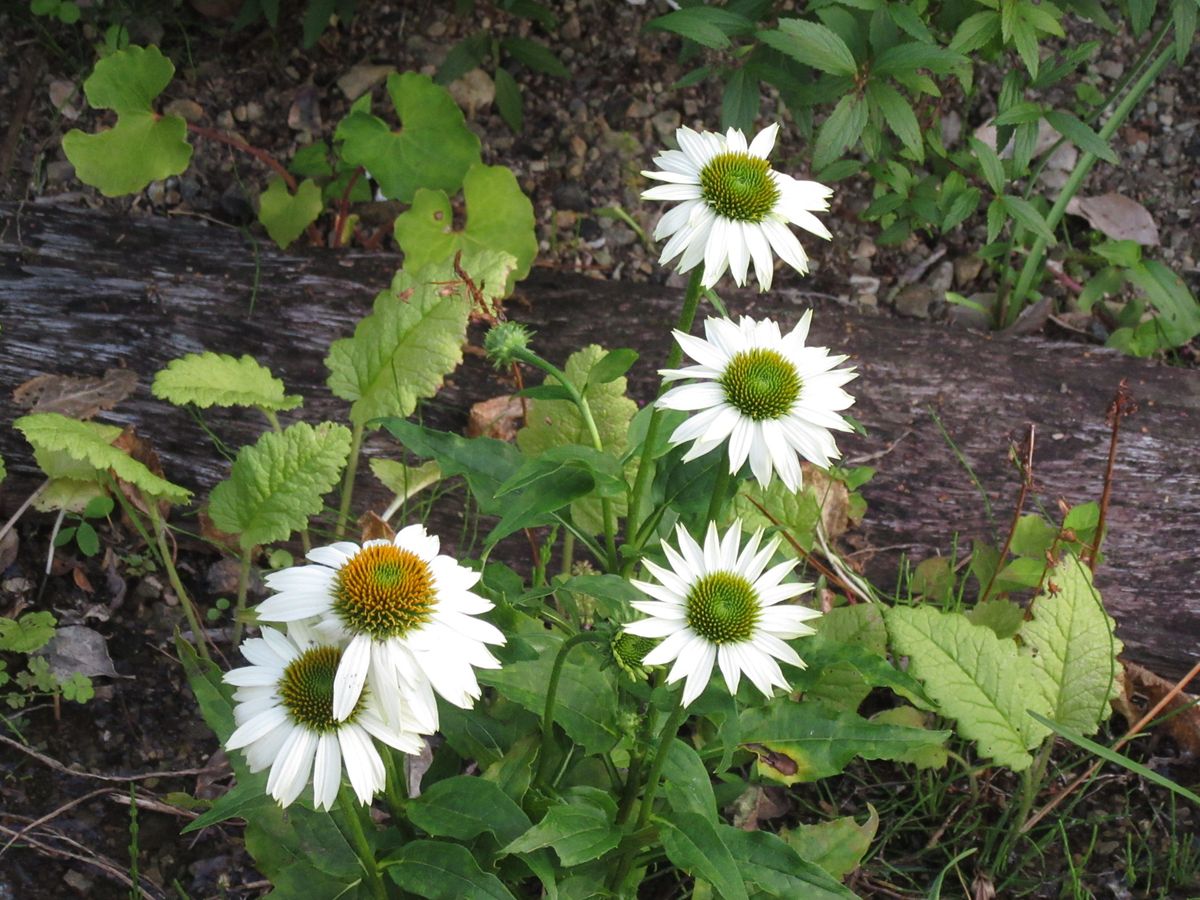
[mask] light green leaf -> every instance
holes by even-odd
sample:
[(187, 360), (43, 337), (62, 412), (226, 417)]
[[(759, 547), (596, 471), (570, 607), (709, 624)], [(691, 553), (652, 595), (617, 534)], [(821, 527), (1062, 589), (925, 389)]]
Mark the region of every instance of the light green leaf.
[(662, 788), (668, 803), (676, 813), (689, 812), (697, 814), (716, 824), (718, 820), (716, 801), (710, 777), (698, 753), (690, 744), (675, 738), (670, 745), (663, 769)]
[(868, 113), (867, 106), (862, 97), (852, 92), (846, 94), (840, 99), (832, 112), (819, 129), (814, 150), (814, 167), (819, 169), (833, 162), (848, 147), (856, 143), (867, 123)]
[(323, 507), (322, 497), (337, 483), (350, 451), (350, 430), (341, 425), (325, 422), (315, 428), (304, 422), (297, 422), (280, 433), (265, 432), (255, 444), (241, 449), (233, 465), (229, 479), (216, 486), (211, 494), (209, 512), (212, 521), (222, 531), (239, 535), (239, 542), (243, 549), (287, 539), (294, 532), (306, 528), (310, 517), (320, 513)]
[(117, 429), (68, 418), (57, 413), (35, 413), (18, 418), (12, 425), (22, 432), (33, 447), (40, 461), (44, 453), (57, 453), (79, 466), (84, 479), (96, 478), (109, 469), (119, 478), (133, 485), (151, 497), (167, 500), (173, 503), (186, 503), (191, 492), (158, 476), (142, 463), (115, 447), (111, 443), (121, 432)]
[(659, 828), (659, 837), (668, 858), (674, 865), (697, 878), (709, 882), (723, 900), (748, 900), (745, 886), (733, 855), (725, 844), (715, 822), (695, 812), (675, 812), (669, 817), (656, 818)]
[(29, 654), (42, 648), (54, 637), (57, 621), (52, 613), (45, 611), (36, 611), (23, 614), (17, 619), (0, 617), (0, 651), (14, 653)]
[(591, 787), (575, 787), (563, 792), (563, 802), (552, 806), (540, 822), (501, 850), (501, 854), (524, 853), (551, 846), (558, 856), (563, 866), (571, 867), (599, 858), (616, 847), (620, 840), (621, 830), (615, 826), (616, 804), (607, 792)]
[(919, 124), (911, 105), (897, 90), (884, 82), (873, 81), (868, 84), (867, 98), (878, 107), (890, 129), (919, 162), (924, 161), (924, 144)]
[(1098, 135), (1095, 131), (1073, 114), (1060, 110), (1049, 110), (1045, 114), (1046, 121), (1064, 137), (1076, 145), (1079, 149), (1089, 153), (1114, 165), (1118, 165), (1119, 159), (1108, 143)]
[(889, 47), (881, 52), (873, 62), (871, 68), (871, 74), (876, 79), (882, 76), (896, 77), (906, 73), (911, 73), (918, 69), (927, 69), (935, 74), (944, 75), (969, 64), (967, 58), (952, 50), (921, 42), (907, 42)]
[(99, 61), (92, 74), (84, 83), (84, 91), (92, 108), (114, 110), (118, 116), (116, 126), (93, 135), (73, 128), (63, 139), (63, 149), (81, 181), (98, 188), (108, 197), (137, 192), (153, 181), (182, 173), (188, 167), (192, 150), (186, 139), (186, 121), (178, 116), (157, 116), (150, 105), (169, 83), (174, 73), (174, 66), (155, 46), (145, 48), (130, 47)]
[(172, 361), (156, 374), (152, 387), (153, 396), (181, 406), (190, 403), (200, 408), (221, 407), (254, 407), (274, 411), (290, 410), (303, 404), (302, 397), (285, 394), (284, 383), (249, 355), (235, 356), (207, 352), (190, 354)]
[(741, 741), (759, 754), (758, 772), (774, 780), (789, 784), (814, 781), (840, 773), (855, 755), (864, 759), (900, 759), (916, 748), (944, 743), (950, 732), (901, 727), (873, 722), (852, 712), (838, 711), (818, 703), (777, 703), (769, 706), (745, 711), (740, 718)]
[(734, 857), (745, 882), (755, 885), (773, 897), (809, 900), (854, 900), (855, 895), (820, 867), (806, 860), (776, 834), (763, 831), (746, 831), (726, 825), (719, 825), (717, 831)]
[(853, 76), (857, 71), (857, 64), (851, 51), (843, 39), (828, 27), (820, 23), (801, 19), (781, 19), (777, 30), (759, 31), (758, 36), (762, 42), (808, 66), (833, 75)]
[(397, 461), (385, 459), (374, 458), (369, 461), (372, 473), (391, 491), (398, 497), (410, 498), (422, 490), (438, 482), (443, 476), (436, 461), (430, 460), (418, 466), (407, 466)]
[(813, 824), (800, 824), (783, 832), (781, 836), (804, 859), (819, 866), (835, 878), (842, 879), (857, 868), (868, 851), (879, 825), (879, 816), (874, 807), (868, 804), (868, 818), (861, 826), (852, 815)]
[(390, 288), (376, 296), (373, 313), (360, 321), (353, 336), (333, 342), (325, 362), (330, 371), (328, 385), (335, 395), (352, 402), (351, 419), (358, 426), (380, 416), (406, 417), (413, 412), (419, 399), (433, 396), (441, 386), (444, 378), (461, 363), (467, 320), (474, 300), (448, 263), (411, 272), (407, 268), (397, 273)]
[(1006, 209), (1018, 223), (1045, 240), (1052, 245), (1056, 243), (1056, 238), (1043, 217), (1031, 203), (1023, 198), (1012, 195), (1004, 195), (1002, 199)]
[(973, 624), (987, 626), (1001, 638), (1012, 638), (1020, 629), (1024, 620), (1024, 609), (1016, 603), (1005, 598), (985, 600), (966, 612), (967, 617)]
[(1157, 261), (1147, 261), (1129, 269), (1127, 277), (1145, 293), (1159, 314), (1152, 324), (1159, 329), (1169, 346), (1181, 346), (1200, 333), (1200, 305), (1185, 284), (1180, 276)]
[[(569, 380), (583, 391), (596, 425), (605, 454), (617, 460), (626, 452), (630, 422), (637, 411), (637, 404), (626, 396), (627, 380), (623, 375), (599, 384), (590, 377), (593, 369), (608, 355), (603, 347), (593, 344), (576, 351), (568, 358), (564, 371)], [(592, 441), (583, 419), (574, 403), (566, 400), (529, 400), (527, 424), (517, 432), (517, 445), (528, 458), (536, 457), (554, 447), (576, 444), (591, 447)], [(603, 530), (600, 503), (594, 499), (586, 499), (573, 504), (571, 509), (572, 519), (581, 529), (597, 534)], [(612, 502), (615, 515), (625, 515), (625, 497), (613, 497)], [(547, 383), (553, 384), (555, 380), (547, 378)]]
[(1114, 636), (1115, 622), (1107, 613), (1093, 584), (1090, 570), (1075, 556), (1067, 553), (1047, 577), (1047, 590), (1036, 598), (1031, 605), (1032, 616), (1021, 628), (1020, 637), (1032, 655), (1033, 667), (1040, 674), (1035, 684), (1046, 700), (1050, 718), (1059, 724), (1085, 735), (1094, 734), (1102, 722), (1107, 720), (1111, 701), (1120, 694), (1118, 655), (1124, 645)]
[(909, 671), (924, 684), (927, 692), (937, 703), (941, 714), (957, 720), (959, 734), (977, 742), (980, 754), (1019, 772), (1033, 763), (1028, 751), (1042, 742), (1048, 731), (1029, 717), (1025, 710), (1030, 705), (1043, 712), (1048, 710), (1036, 687), (1038, 675), (1029, 656), (1019, 653), (1014, 641), (999, 639), (990, 628), (972, 624), (963, 614), (942, 612), (929, 606), (891, 608), (884, 614), (896, 653), (910, 656)]
[(266, 190), (260, 195), (258, 219), (266, 229), (270, 237), (281, 249), (285, 249), (302, 234), (307, 227), (318, 218), (323, 208), (321, 188), (312, 179), (306, 179), (299, 185), (295, 196), (290, 193), (283, 179), (277, 176), (271, 179)]
[(417, 840), (406, 843), (402, 848), (379, 861), (380, 868), (385, 868), (389, 877), (405, 891), (430, 900), (516, 900), (495, 875), (483, 871), (469, 851), (461, 845), (442, 841)]
[[(909, 705), (899, 705), (881, 711), (870, 717), (872, 722), (908, 727), (927, 729), (933, 716)], [(948, 751), (944, 744), (933, 745), (931, 744), (916, 748), (898, 757), (896, 761), (914, 765), (919, 769), (944, 769), (948, 759)]]
[(537, 251), (532, 205), (521, 189), (512, 171), (505, 166), (487, 166), (480, 164), (472, 167), (465, 175), (463, 186), (467, 215), (464, 229), (456, 232), (450, 199), (444, 191), (423, 189), (416, 191), (411, 208), (396, 218), (394, 230), (396, 240), (405, 254), (405, 267), (413, 271), (432, 264), (449, 262), (461, 250), (465, 259), (481, 251), (501, 251), (515, 258), (515, 268), (508, 277), (502, 294), (509, 294), (514, 283), (527, 275)]
[(969, 15), (959, 26), (949, 46), (949, 50), (962, 54), (968, 54), (981, 48), (1001, 33), (1001, 23), (999, 14), (991, 9)]
[(459, 189), (468, 170), (479, 161), (479, 140), (467, 126), (461, 111), (447, 90), (434, 83), (428, 76), (413, 72), (393, 73), (387, 79), (387, 89), (403, 128), (395, 132), (381, 119), (365, 111), (353, 111), (340, 122), (335, 137), (343, 142), (342, 157), (348, 164), (365, 166), (388, 198), (411, 203), (419, 188), (453, 192)]

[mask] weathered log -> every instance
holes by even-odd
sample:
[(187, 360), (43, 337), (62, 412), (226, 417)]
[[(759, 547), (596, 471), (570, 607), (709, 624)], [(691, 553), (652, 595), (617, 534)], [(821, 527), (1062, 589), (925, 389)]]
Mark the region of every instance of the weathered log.
[[(1035, 462), (1036, 499), (1050, 509), (1060, 496), (1073, 504), (1100, 497), (1109, 440), (1105, 411), (1122, 378), (1141, 407), (1124, 425), (1117, 462), (1105, 562), (1096, 579), (1132, 658), (1167, 676), (1189, 669), (1200, 634), (1200, 592), (1196, 565), (1200, 534), (1200, 373), (1130, 359), (1105, 350), (1033, 339), (1003, 339), (859, 313), (825, 303), (814, 321), (813, 339), (850, 355), (859, 369), (854, 414), (870, 433), (840, 440), (850, 463), (869, 460), (880, 472), (864, 491), (871, 507), (857, 537), (868, 574), (884, 585), (893, 584), (898, 557), (920, 560), (981, 537), (1002, 542), (1020, 480), (1008, 452), (1033, 423), (1038, 434)], [(7, 400), (13, 387), (42, 372), (97, 375), (112, 366), (129, 367), (142, 377), (138, 391), (104, 418), (134, 425), (155, 443), (169, 477), (203, 493), (228, 470), (187, 414), (151, 397), (151, 375), (173, 357), (201, 349), (254, 354), (307, 401), (301, 415), (311, 421), (343, 418), (348, 406), (328, 393), (322, 361), (330, 341), (347, 334), (398, 265), (394, 255), (310, 250), (283, 254), (230, 230), (190, 220), (126, 219), (44, 206), (0, 207), (0, 383), (5, 399), (0, 417), (0, 448), (11, 472), (3, 502), (11, 511), (35, 474), (26, 444), (9, 426), (20, 410)], [(600, 281), (539, 269), (519, 287), (510, 315), (535, 327), (540, 351), (558, 361), (584, 342), (633, 347), (643, 355), (631, 377), (631, 394), (644, 403), (657, 387), (656, 366), (665, 356), (681, 292), (651, 285)], [(470, 404), (504, 391), (484, 362), (472, 356), (423, 413), (425, 423), (459, 430)], [(730, 297), (732, 310), (794, 322), (803, 308), (787, 291)], [(256, 415), (213, 411), (204, 418), (233, 447), (251, 440), (262, 427)], [(934, 411), (982, 486), (994, 511), (991, 522), (972, 479), (937, 427)], [(382, 500), (380, 488), (364, 474), (362, 500)], [(395, 453), (389, 438), (376, 435), (367, 452)]]

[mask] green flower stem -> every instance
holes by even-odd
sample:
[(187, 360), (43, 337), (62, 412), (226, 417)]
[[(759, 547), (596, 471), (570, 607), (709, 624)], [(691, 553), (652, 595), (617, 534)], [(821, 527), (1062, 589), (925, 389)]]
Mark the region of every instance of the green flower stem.
[(593, 631), (577, 633), (564, 641), (557, 654), (553, 665), (547, 690), (542, 726), (542, 745), (539, 755), (538, 767), (534, 784), (542, 784), (549, 772), (549, 750), (553, 743), (553, 722), (557, 691), (567, 656), (574, 647), (582, 643), (591, 642), (601, 642), (605, 639), (603, 635)]
[(720, 513), (725, 504), (725, 496), (728, 490), (730, 479), (728, 450), (726, 446), (722, 450), (716, 480), (705, 519), (710, 522), (718, 522)]
[(408, 799), (408, 785), (403, 764), (397, 764), (395, 751), (390, 748), (382, 748), (381, 757), (384, 764), (386, 777), (385, 782), (385, 796), (393, 821), (394, 827), (403, 827), (407, 821), (406, 810)]
[(573, 532), (568, 529), (563, 535), (562, 554), (562, 566), (561, 571), (564, 576), (570, 576), (574, 560), (575, 540), (575, 536)]
[(362, 821), (365, 815), (369, 823), (369, 808), (362, 806), (348, 786), (343, 783), (340, 788), (336, 810), (335, 821), (358, 857), (364, 872), (366, 883), (374, 900), (387, 900), (388, 895)]
[[(628, 506), (627, 534), (637, 534), (641, 522), (644, 518), (644, 509), (655, 466), (652, 454), (664, 413), (657, 405), (652, 412), (643, 443), (635, 481)], [(690, 332), (703, 292), (701, 282), (702, 268), (698, 266), (692, 270), (677, 324), (676, 329), (683, 332)], [(678, 342), (673, 342), (666, 362), (666, 368), (677, 368), (682, 358), (682, 349)], [(621, 573), (627, 576), (636, 562), (636, 557), (630, 556)]]
[[(532, 351), (525, 348), (513, 352), (515, 358), (539, 369), (556, 379), (567, 392), (578, 410), (586, 428), (594, 450), (602, 453), (604, 449), (598, 429), (586, 398), (574, 383), (570, 381), (565, 372)], [(615, 572), (617, 568), (617, 556), (615, 540), (616, 529), (614, 512), (610, 498), (600, 497), (601, 504), (608, 572)]]
[[(635, 826), (635, 832), (645, 828), (652, 814), (654, 803), (662, 772), (672, 742), (686, 717), (686, 710), (681, 701), (671, 712), (659, 736), (659, 742), (647, 776), (639, 814)], [(637, 851), (644, 848), (644, 844), (639, 844), (630, 847), (624, 852), (609, 884), (611, 890), (616, 891), (628, 875)]]
[[(1174, 46), (1169, 46), (1160, 52), (1153, 62), (1133, 85), (1097, 134), (1106, 143), (1124, 122), (1174, 56)], [(1015, 320), (1041, 266), (1048, 244), (1044, 237), (1037, 237), (1025, 261), (1015, 287), (1004, 303), (1003, 322), (1008, 326)], [(1090, 152), (1083, 152), (1045, 220), (1048, 227), (1053, 231), (1061, 220), (1071, 199), (1078, 191), (1098, 158)], [(1167, 36), (1169, 29), (1162, 27), (1148, 51), (1152, 54)]]
[(244, 550), (240, 563), (236, 603), (233, 622), (232, 641), (236, 647), (240, 640), (243, 622), (243, 615), (245, 608), (252, 563), (252, 556), (250, 550)]
[(202, 658), (210, 659), (205, 632), (199, 620), (196, 610), (190, 597), (183, 585), (174, 564), (171, 552), (165, 537), (166, 526), (157, 508), (157, 501), (142, 494), (141, 499), (148, 510), (157, 549), (172, 588), (176, 593), (193, 633), (193, 643)]
[(351, 503), (365, 429), (361, 423), (355, 423), (352, 428), (351, 447), (343, 481), (336, 533), (339, 540), (345, 536), (346, 529), (350, 516)]
[(257, 407), (267, 420), (269, 425), (275, 433), (281, 433), (282, 429), (277, 415), (274, 410), (261, 406)]

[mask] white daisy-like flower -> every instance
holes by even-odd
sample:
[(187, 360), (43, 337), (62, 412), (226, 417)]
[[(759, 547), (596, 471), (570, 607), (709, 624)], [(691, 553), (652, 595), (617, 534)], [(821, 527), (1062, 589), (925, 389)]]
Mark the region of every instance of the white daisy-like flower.
[(815, 632), (804, 622), (820, 615), (817, 610), (783, 602), (811, 589), (811, 583), (783, 582), (796, 563), (790, 560), (765, 569), (780, 544), (777, 537), (760, 549), (763, 530), (756, 531), (739, 553), (742, 523), (738, 519), (721, 538), (714, 522), (709, 524), (703, 548), (681, 526), (677, 526), (678, 552), (664, 541), (662, 546), (671, 568), (663, 568), (646, 559), (643, 563), (659, 583), (632, 581), (654, 600), (633, 602), (631, 606), (651, 617), (624, 625), (624, 631), (637, 636), (664, 639), (642, 659), (645, 666), (659, 665), (675, 661), (667, 677), (668, 684), (686, 678), (682, 701), (686, 707), (702, 693), (709, 681), (715, 661), (731, 694), (737, 691), (742, 673), (768, 698), (776, 687), (789, 688), (776, 659), (804, 669), (805, 663), (785, 641)]
[(729, 471), (736, 474), (748, 457), (753, 475), (765, 489), (775, 471), (790, 491), (798, 491), (802, 484), (802, 472), (798, 456), (824, 468), (841, 455), (830, 431), (852, 431), (851, 426), (839, 412), (851, 406), (855, 399), (841, 387), (858, 376), (852, 368), (836, 369), (847, 356), (831, 356), (827, 348), (805, 346), (812, 315), (809, 309), (790, 333), (782, 335), (778, 324), (772, 320), (707, 318), (704, 340), (677, 330), (673, 334), (685, 353), (699, 364), (679, 369), (659, 370), (666, 382), (695, 378), (695, 382), (671, 388), (656, 403), (663, 408), (698, 412), (676, 428), (669, 440), (672, 446), (694, 440), (683, 461), (699, 457), (728, 441)]
[(334, 680), (333, 717), (339, 722), (351, 715), (365, 686), (377, 697), (386, 722), (414, 721), (423, 734), (438, 730), (438, 715), (434, 692), (461, 708), (469, 708), (482, 693), (473, 668), (500, 668), (487, 646), (505, 644), (504, 633), (476, 616), (492, 609), (494, 604), (471, 591), (481, 576), (439, 552), (440, 540), (418, 523), (400, 530), (392, 541), (342, 542), (311, 550), (306, 557), (317, 565), (291, 567), (268, 575), (265, 583), (278, 593), (256, 607), (260, 622), (294, 622), (316, 617), (318, 631), (347, 642)]
[(662, 216), (653, 234), (656, 240), (669, 236), (659, 261), (664, 265), (679, 256), (678, 271), (685, 272), (704, 262), (702, 285), (712, 288), (728, 268), (738, 286), (745, 285), (750, 261), (762, 292), (771, 288), (774, 264), (772, 251), (801, 274), (808, 272), (808, 256), (787, 223), (794, 224), (826, 240), (832, 235), (813, 213), (828, 210), (832, 189), (814, 181), (798, 180), (772, 169), (767, 160), (777, 137), (778, 125), (773, 123), (759, 133), (748, 146), (742, 131), (731, 128), (723, 135), (680, 127), (675, 136), (680, 149), (663, 151), (654, 160), (660, 171), (642, 171), (644, 176), (664, 183), (642, 193), (644, 199), (681, 202)]
[(334, 677), (343, 653), (339, 647), (321, 643), (313, 631), (298, 623), (286, 634), (271, 628), (263, 628), (261, 637), (244, 641), (241, 650), (251, 665), (227, 671), (223, 679), (236, 687), (234, 717), (238, 726), (225, 745), (227, 750), (243, 750), (252, 773), (270, 767), (266, 791), (284, 807), (292, 803), (312, 778), (314, 805), (330, 809), (340, 788), (343, 764), (357, 798), (366, 805), (385, 785), (385, 765), (371, 738), (412, 755), (421, 751), (423, 738), (399, 724), (384, 723), (375, 698), (367, 693), (361, 695), (348, 716), (338, 721), (333, 714)]

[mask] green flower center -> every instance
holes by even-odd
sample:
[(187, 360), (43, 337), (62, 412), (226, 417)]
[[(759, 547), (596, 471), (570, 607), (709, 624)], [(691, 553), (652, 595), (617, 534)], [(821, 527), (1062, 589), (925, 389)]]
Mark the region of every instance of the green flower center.
[(307, 650), (286, 666), (278, 687), (283, 705), (294, 722), (320, 734), (336, 731), (356, 718), (365, 703), (366, 691), (362, 694), (350, 715), (342, 722), (335, 721), (333, 714), (333, 688), (335, 675), (342, 655), (339, 649), (329, 646), (318, 646)]
[(728, 402), (746, 416), (756, 421), (781, 418), (790, 410), (800, 394), (801, 382), (794, 365), (774, 350), (757, 348), (736, 353), (726, 367), (719, 381)]
[(427, 563), (414, 553), (390, 544), (381, 544), (363, 548), (338, 571), (333, 590), (335, 598), (333, 608), (347, 630), (354, 634), (369, 634), (373, 639), (380, 640), (401, 636), (429, 621), (437, 599), (433, 576)]
[(642, 680), (646, 674), (643, 668), (643, 658), (658, 644), (656, 640), (624, 632), (620, 632), (611, 642), (610, 649), (614, 661), (619, 668), (633, 680)]
[(701, 169), (700, 176), (701, 195), (706, 204), (721, 216), (739, 222), (761, 223), (775, 207), (780, 195), (779, 188), (770, 175), (770, 166), (766, 160), (744, 153), (726, 152), (716, 156)]
[(687, 622), (692, 630), (713, 644), (737, 643), (749, 640), (753, 635), (761, 610), (755, 590), (745, 578), (730, 572), (716, 572), (704, 576), (692, 586), (685, 601)]

